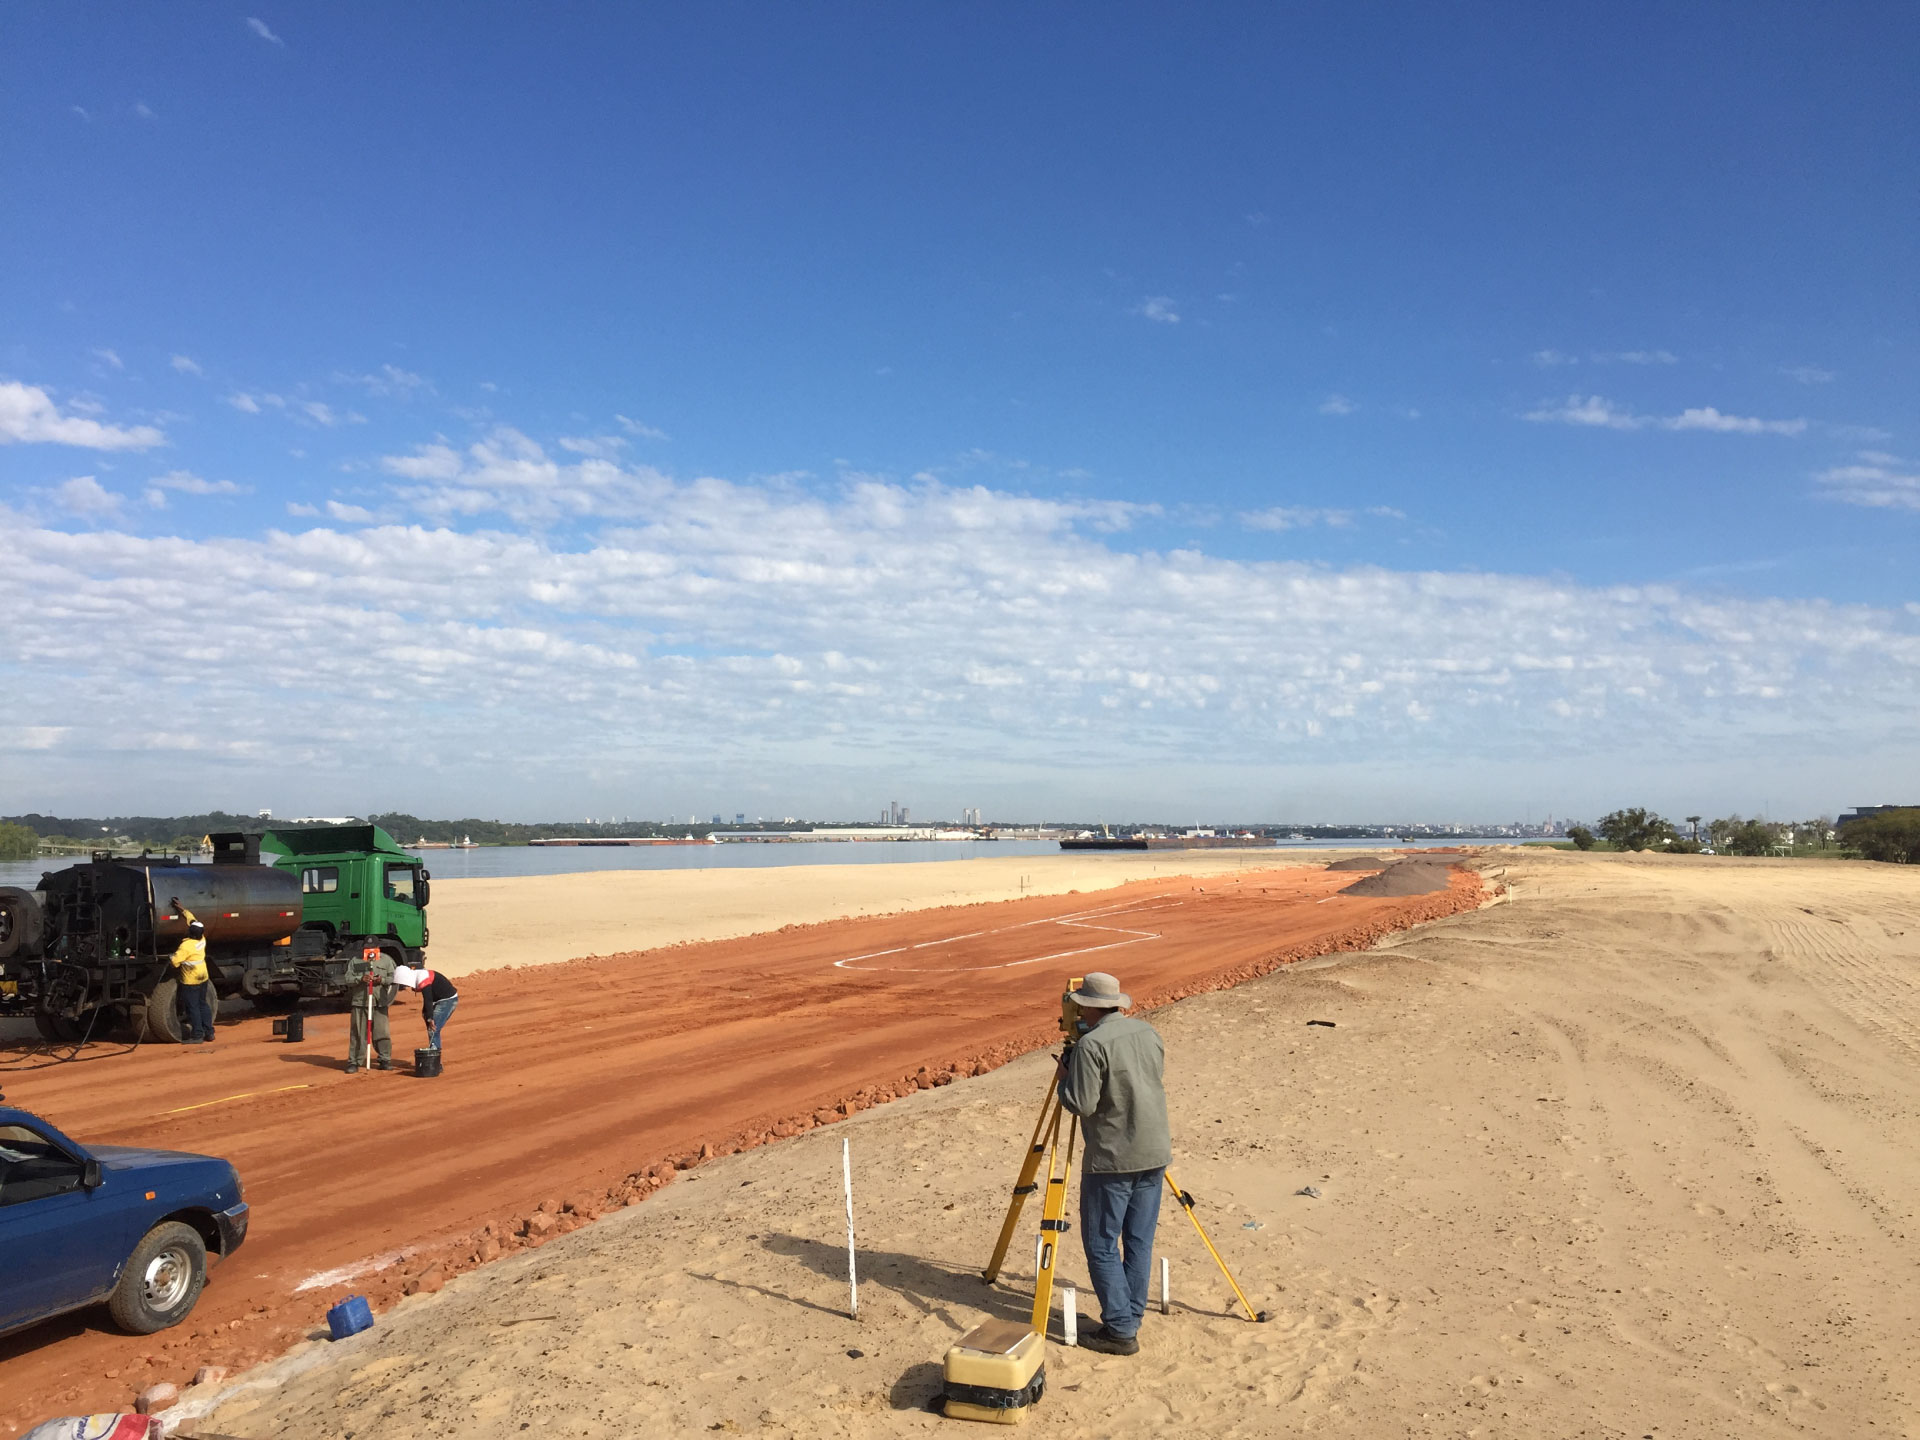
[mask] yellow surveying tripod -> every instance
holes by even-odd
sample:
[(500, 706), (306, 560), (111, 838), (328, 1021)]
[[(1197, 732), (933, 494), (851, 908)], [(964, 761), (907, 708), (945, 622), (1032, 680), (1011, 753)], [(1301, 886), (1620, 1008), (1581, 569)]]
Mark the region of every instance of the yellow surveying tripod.
[[(1013, 1191), (1003, 1224), (982, 1280), (991, 1285), (998, 1277), (1028, 1196), (1040, 1188), (1038, 1178), (1043, 1159), (1046, 1167), (1046, 1192), (1043, 1199), (1039, 1256), (1031, 1328), (1042, 1336), (1047, 1335), (1058, 1240), (1070, 1228), (1064, 1219), (1067, 1185), (1077, 1138), (1078, 1118), (1065, 1110), (1058, 1093), (1060, 1071), (1055, 1070)], [(1193, 1196), (1178, 1186), (1168, 1169), (1165, 1181), (1251, 1321), (1266, 1322), (1269, 1313), (1254, 1309), (1197, 1218)], [(1060, 1059), (1064, 1063), (1079, 1038), (1080, 1010), (1070, 995), (1081, 987), (1081, 978), (1072, 978), (1062, 1007), (1061, 1028), (1066, 1038)], [(1064, 1146), (1060, 1143), (1063, 1117), (1066, 1133)]]

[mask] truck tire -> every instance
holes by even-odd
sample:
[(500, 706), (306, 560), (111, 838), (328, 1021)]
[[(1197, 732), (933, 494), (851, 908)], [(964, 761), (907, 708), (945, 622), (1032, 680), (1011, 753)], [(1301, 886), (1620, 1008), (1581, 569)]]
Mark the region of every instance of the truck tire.
[(43, 1040), (50, 1044), (64, 1045), (73, 1044), (80, 1040), (83, 1032), (79, 1024), (71, 1018), (46, 1010), (36, 1010), (34, 1016), (36, 1028)]
[(186, 1033), (178, 1002), (178, 983), (175, 977), (169, 976), (157, 983), (147, 998), (144, 1007), (136, 1005), (130, 1010), (138, 1043), (182, 1043)]
[(20, 954), (36, 954), (42, 937), (43, 911), (38, 893), (17, 887), (0, 887), (0, 961)]
[(190, 1226), (180, 1222), (164, 1222), (147, 1232), (127, 1262), (107, 1303), (111, 1316), (118, 1325), (135, 1334), (150, 1334), (179, 1323), (192, 1309), (206, 1284), (206, 1248), (202, 1237)]

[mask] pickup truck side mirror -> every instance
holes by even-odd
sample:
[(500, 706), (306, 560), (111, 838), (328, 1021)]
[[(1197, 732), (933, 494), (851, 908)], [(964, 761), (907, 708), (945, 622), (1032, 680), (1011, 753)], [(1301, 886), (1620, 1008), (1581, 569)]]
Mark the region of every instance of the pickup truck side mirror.
[(99, 1188), (103, 1183), (103, 1171), (100, 1162), (96, 1159), (89, 1158), (84, 1164), (81, 1183), (84, 1190), (91, 1192)]

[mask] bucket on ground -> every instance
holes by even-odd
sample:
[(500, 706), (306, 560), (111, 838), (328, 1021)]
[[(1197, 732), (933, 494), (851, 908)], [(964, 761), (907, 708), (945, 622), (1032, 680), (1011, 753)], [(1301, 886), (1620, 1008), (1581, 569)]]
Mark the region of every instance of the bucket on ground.
[(428, 1048), (419, 1048), (414, 1053), (414, 1067), (416, 1075), (422, 1077), (435, 1077), (442, 1074), (441, 1053), (438, 1049)]
[(372, 1327), (373, 1319), (368, 1302), (364, 1296), (351, 1296), (328, 1309), (327, 1319), (332, 1340), (338, 1341)]

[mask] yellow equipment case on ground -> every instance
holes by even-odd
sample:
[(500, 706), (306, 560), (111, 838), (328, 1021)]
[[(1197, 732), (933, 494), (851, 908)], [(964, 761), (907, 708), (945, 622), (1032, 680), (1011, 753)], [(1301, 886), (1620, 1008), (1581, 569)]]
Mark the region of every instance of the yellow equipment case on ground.
[(970, 1330), (947, 1351), (944, 1364), (944, 1416), (1002, 1424), (1024, 1424), (1031, 1408), (1042, 1396), (1045, 1388), (1045, 1338), (1028, 1325), (1012, 1320), (988, 1320)]

